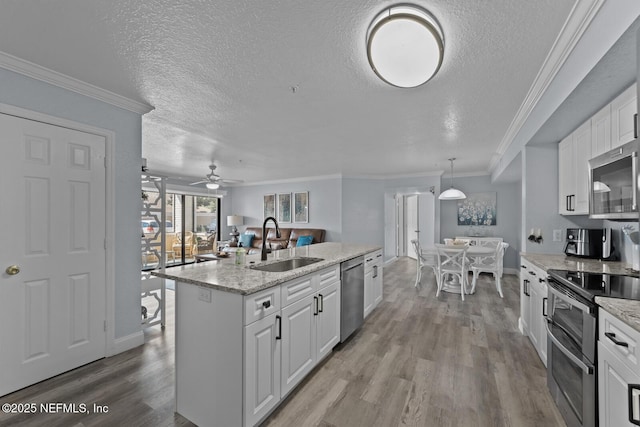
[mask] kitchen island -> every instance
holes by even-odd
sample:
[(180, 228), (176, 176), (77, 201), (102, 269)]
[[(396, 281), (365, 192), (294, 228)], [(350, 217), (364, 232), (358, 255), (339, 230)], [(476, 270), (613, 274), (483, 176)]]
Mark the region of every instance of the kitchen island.
[[(277, 251), (270, 254), (266, 262), (260, 262), (260, 254), (247, 256), (245, 265), (236, 265), (233, 258), (178, 267), (152, 274), (176, 281), (175, 333), (176, 337), (176, 411), (200, 426), (252, 426), (262, 421), (333, 348), (340, 340), (340, 263), (381, 249), (377, 246), (334, 243), (329, 242)], [(310, 265), (283, 272), (260, 271), (249, 266), (272, 264), (288, 259), (301, 257), (323, 259)]]

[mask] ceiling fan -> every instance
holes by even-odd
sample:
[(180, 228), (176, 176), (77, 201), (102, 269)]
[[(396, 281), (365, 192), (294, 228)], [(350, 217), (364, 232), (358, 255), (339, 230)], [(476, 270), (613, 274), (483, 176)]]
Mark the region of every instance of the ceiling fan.
[(244, 182), (241, 180), (236, 180), (222, 179), (219, 175), (215, 173), (217, 166), (214, 164), (209, 165), (210, 173), (205, 175), (205, 179), (188, 184), (191, 185), (196, 185), (206, 183), (206, 187), (209, 189), (218, 189), (221, 184), (227, 184)]

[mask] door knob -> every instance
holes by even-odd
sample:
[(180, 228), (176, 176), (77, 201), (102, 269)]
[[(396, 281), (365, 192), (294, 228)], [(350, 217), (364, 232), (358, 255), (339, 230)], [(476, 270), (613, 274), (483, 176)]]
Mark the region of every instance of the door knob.
[(10, 265), (12, 266), (7, 267), (5, 271), (8, 275), (17, 275), (20, 271), (20, 270), (19, 266), (15, 265)]

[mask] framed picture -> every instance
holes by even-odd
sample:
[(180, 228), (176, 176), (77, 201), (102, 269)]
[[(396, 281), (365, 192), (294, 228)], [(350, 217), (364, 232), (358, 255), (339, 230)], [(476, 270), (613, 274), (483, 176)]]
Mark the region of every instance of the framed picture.
[(266, 194), (268, 195), (264, 195), (263, 204), (263, 212), (264, 218), (271, 217), (275, 217), (276, 211), (276, 201), (275, 194)]
[(299, 223), (308, 223), (309, 219), (309, 192), (295, 192), (294, 195), (294, 222)]
[(468, 194), (466, 199), (458, 201), (457, 209), (458, 225), (496, 226), (497, 222), (497, 211), (496, 192), (487, 192), (483, 193)]
[(278, 214), (277, 219), (279, 223), (291, 223), (291, 193), (283, 193), (277, 195), (277, 210)]

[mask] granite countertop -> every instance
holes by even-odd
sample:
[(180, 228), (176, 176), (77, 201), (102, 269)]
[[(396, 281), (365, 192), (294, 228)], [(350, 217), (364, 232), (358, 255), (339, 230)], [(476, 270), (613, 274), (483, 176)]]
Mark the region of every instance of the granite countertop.
[(595, 301), (600, 307), (627, 324), (636, 330), (640, 332), (640, 301), (601, 297), (596, 297)]
[[(521, 256), (538, 267), (545, 270), (554, 269), (580, 271), (597, 273), (618, 274), (632, 275), (638, 277), (637, 273), (632, 271), (629, 264), (615, 261), (603, 261), (567, 256), (563, 254), (541, 254), (521, 253)], [(640, 331), (640, 301), (622, 299), (605, 297), (596, 297), (595, 301), (599, 306), (636, 330)]]
[[(259, 291), (340, 263), (350, 259), (382, 248), (379, 246), (326, 242), (305, 246), (275, 251), (268, 255), (267, 261), (260, 261), (260, 254), (247, 255), (245, 266), (235, 265), (235, 260), (233, 255), (227, 259), (216, 261), (211, 261), (169, 268), (164, 271), (152, 271), (152, 275), (173, 280), (245, 295), (251, 294)], [(296, 257), (307, 257), (322, 258), (322, 261), (292, 270), (283, 272), (268, 272), (247, 268), (252, 261), (256, 264), (273, 262)]]
[(631, 270), (629, 264), (624, 263), (617, 261), (604, 261), (568, 256), (564, 254), (545, 254), (521, 253), (521, 256), (543, 270), (556, 269), (563, 270), (580, 271), (598, 273), (636, 275)]

